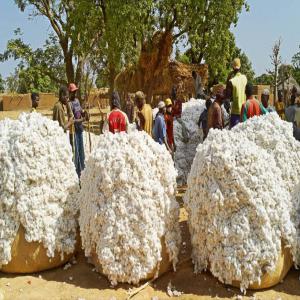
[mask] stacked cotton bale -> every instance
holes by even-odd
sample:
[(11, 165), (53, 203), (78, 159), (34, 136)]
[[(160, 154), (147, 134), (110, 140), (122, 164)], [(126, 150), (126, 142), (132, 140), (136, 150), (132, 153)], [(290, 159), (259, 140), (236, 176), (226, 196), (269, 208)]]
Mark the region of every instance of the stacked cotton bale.
[(204, 144), (199, 145), (188, 181), (188, 190), (185, 196), (185, 202), (189, 215), (189, 226), (193, 250), (193, 260), (196, 272), (209, 269), (221, 282), (238, 286), (243, 290), (250, 288), (265, 288), (276, 284), (284, 278), (293, 263), (299, 264), (299, 213), (300, 143), (293, 139), (291, 125), (283, 121), (274, 113), (263, 117), (252, 119), (230, 131), (212, 130)]
[(100, 136), (97, 146), (90, 155), (81, 178), (80, 209), (79, 222), (83, 248), (87, 257), (91, 257), (93, 263), (101, 273), (107, 276), (112, 283), (125, 282), (136, 284), (142, 280), (155, 277), (169, 269), (171, 264), (175, 268), (178, 258), (180, 239), (180, 231), (178, 221), (179, 207), (175, 199), (176, 187), (176, 172), (170, 155), (164, 147), (155, 142), (144, 132), (134, 131), (128, 134), (123, 133), (114, 135), (109, 133)]
[(72, 161), (72, 151), (66, 137), (58, 124), (36, 113), (22, 114), (16, 122), (8, 119), (0, 122), (0, 238), (0, 267), (3, 272), (24, 273), (42, 271), (63, 264), (73, 255), (76, 245), (77, 226), (76, 215), (78, 208), (76, 197), (78, 190), (78, 181), (74, 165)]
[(179, 121), (178, 119), (174, 121), (174, 137), (176, 146), (175, 159), (175, 166), (178, 172), (177, 182), (180, 186), (186, 184), (188, 175), (190, 171), (196, 151), (198, 145), (203, 142), (203, 131), (199, 128), (198, 123), (201, 114), (205, 108), (205, 100), (199, 100), (191, 99), (190, 101), (183, 104), (182, 115), (181, 119)]

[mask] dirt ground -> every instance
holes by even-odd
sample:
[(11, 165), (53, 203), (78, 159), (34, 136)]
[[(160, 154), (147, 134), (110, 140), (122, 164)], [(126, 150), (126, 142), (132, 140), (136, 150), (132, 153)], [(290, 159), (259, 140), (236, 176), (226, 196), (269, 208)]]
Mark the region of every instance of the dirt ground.
[[(116, 287), (112, 287), (106, 278), (95, 272), (92, 265), (88, 263), (82, 252), (76, 256), (77, 262), (70, 268), (64, 271), (63, 267), (27, 276), (0, 273), (0, 299), (23, 300), (38, 300), (42, 299), (61, 300), (109, 300), (128, 299), (130, 289), (134, 291), (137, 287), (121, 284)], [(226, 286), (218, 282), (209, 272), (196, 275), (193, 272), (193, 266), (190, 259), (191, 249), (190, 239), (187, 226), (187, 214), (182, 205), (182, 198), (184, 190), (180, 190), (177, 199), (181, 206), (180, 219), (180, 225), (183, 237), (183, 243), (180, 257), (180, 261), (177, 268), (177, 272), (170, 271), (151, 283), (131, 299), (139, 300), (147, 300), (170, 299), (167, 290), (169, 283), (178, 291), (183, 293), (177, 299), (244, 299), (279, 300), (300, 299), (300, 283), (299, 278), (300, 272), (292, 269), (284, 281), (275, 287), (261, 291), (248, 291), (246, 297), (237, 289), (230, 286)]]

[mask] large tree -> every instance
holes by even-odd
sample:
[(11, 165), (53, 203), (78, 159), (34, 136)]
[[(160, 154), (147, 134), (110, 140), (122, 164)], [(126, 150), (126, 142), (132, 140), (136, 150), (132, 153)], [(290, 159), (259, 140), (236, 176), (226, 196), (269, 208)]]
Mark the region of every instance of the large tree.
[(92, 53), (103, 33), (103, 15), (101, 7), (96, 5), (92, 7), (89, 5), (91, 1), (85, 0), (15, 0), (15, 1), (19, 8), (23, 11), (28, 7), (32, 7), (34, 17), (39, 15), (47, 18), (56, 36), (62, 51), (63, 55), (67, 80), (69, 83), (74, 82), (80, 85), (83, 73), (84, 63)]

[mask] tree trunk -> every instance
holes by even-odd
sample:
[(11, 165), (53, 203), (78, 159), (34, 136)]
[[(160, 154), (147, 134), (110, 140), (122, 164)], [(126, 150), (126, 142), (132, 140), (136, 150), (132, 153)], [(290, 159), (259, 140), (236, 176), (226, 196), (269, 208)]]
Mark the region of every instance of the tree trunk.
[(68, 84), (70, 83), (74, 83), (75, 79), (74, 72), (74, 68), (72, 58), (73, 58), (71, 54), (70, 53), (66, 53), (64, 56), (65, 65), (66, 69), (66, 72)]
[[(109, 79), (108, 77), (109, 85), (109, 94), (110, 100), (112, 95), (112, 94), (114, 90), (115, 83), (115, 79), (117, 74), (116, 70), (114, 66), (110, 64), (109, 67)], [(111, 107), (111, 101), (109, 101), (110, 105)], [(122, 103), (122, 98), (121, 101)]]
[(274, 81), (274, 105), (275, 105), (277, 101), (278, 89), (278, 66), (279, 65), (275, 64), (275, 74), (274, 78), (275, 76)]

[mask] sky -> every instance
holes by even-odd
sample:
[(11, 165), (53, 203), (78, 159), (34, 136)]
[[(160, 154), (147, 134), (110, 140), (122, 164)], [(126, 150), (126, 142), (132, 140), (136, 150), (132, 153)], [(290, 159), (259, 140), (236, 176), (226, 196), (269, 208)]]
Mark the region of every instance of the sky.
[[(290, 63), (293, 55), (298, 51), (300, 43), (300, 33), (299, 35), (300, 21), (299, 15), (300, 9), (300, 0), (247, 0), (250, 7), (250, 12), (243, 11), (240, 17), (237, 27), (233, 29), (236, 39), (237, 46), (243, 50), (248, 56), (251, 61), (256, 74), (259, 75), (266, 72), (266, 69), (271, 68), (269, 55), (271, 54), (272, 47), (275, 41), (282, 37), (282, 59), (284, 63)], [(41, 47), (51, 30), (47, 21), (41, 17), (30, 19), (28, 10), (24, 13), (20, 12), (13, 0), (0, 0), (0, 53), (3, 52), (9, 39), (13, 38), (13, 33), (16, 28), (21, 28), (25, 42), (30, 44), (34, 48)], [(14, 61), (9, 61), (4, 63), (0, 63), (0, 74), (5, 77), (12, 73), (17, 63)]]

